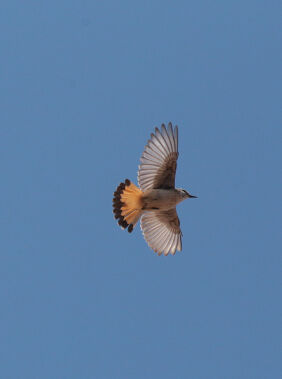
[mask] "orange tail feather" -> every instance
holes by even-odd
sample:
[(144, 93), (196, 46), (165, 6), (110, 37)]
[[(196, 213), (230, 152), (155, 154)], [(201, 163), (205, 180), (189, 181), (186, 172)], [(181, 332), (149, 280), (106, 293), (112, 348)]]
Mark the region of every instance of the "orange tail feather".
[(137, 223), (142, 213), (142, 199), (143, 193), (140, 189), (127, 179), (126, 179), (124, 183), (120, 183), (115, 192), (114, 191), (113, 206), (113, 211), (118, 222), (121, 227), (126, 229), (128, 226), (128, 232), (132, 232), (133, 229)]

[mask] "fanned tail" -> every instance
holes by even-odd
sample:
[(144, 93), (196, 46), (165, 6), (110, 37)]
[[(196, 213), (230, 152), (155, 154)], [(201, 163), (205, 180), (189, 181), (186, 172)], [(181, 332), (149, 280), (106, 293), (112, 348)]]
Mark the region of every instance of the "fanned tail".
[(124, 229), (128, 228), (128, 231), (130, 234), (137, 223), (142, 213), (142, 200), (143, 192), (127, 178), (124, 183), (120, 183), (115, 192), (114, 191), (113, 206), (113, 210), (115, 217), (118, 221), (118, 224)]

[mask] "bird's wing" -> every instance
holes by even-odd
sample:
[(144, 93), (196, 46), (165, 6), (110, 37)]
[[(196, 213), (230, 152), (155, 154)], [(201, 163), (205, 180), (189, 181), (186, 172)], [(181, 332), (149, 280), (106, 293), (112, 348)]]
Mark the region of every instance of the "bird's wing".
[(147, 212), (142, 215), (141, 222), (141, 228), (145, 239), (149, 246), (156, 252), (161, 256), (162, 252), (167, 256), (170, 252), (173, 256), (175, 254), (176, 250), (181, 251), (182, 249), (182, 242), (181, 237), (182, 235), (180, 227), (180, 222), (175, 208), (167, 211), (153, 211)]
[(155, 128), (155, 134), (151, 133), (151, 139), (149, 140), (141, 157), (138, 173), (138, 182), (142, 191), (155, 188), (156, 189), (169, 189), (175, 187), (175, 176), (177, 164), (178, 152), (178, 128), (176, 125), (173, 131), (172, 123), (169, 123), (167, 129), (163, 123), (161, 127), (161, 131), (157, 128)]

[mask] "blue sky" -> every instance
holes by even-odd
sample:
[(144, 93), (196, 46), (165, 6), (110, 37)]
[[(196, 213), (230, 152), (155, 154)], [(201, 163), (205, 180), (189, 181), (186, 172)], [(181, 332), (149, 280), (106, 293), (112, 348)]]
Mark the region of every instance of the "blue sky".
[[(282, 37), (281, 26), (282, 4), (278, 1), (104, 1), (4, 1), (0, 5), (1, 76), (0, 105), (1, 234), (0, 295), (0, 377), (13, 379), (52, 378), (110, 378), (277, 379), (281, 377), (281, 256), (281, 121)], [(118, 184), (127, 177), (135, 182), (140, 155), (154, 127), (170, 121), (179, 126), (179, 157), (176, 183), (200, 198), (182, 203), (178, 208), (183, 234), (183, 251), (172, 257), (158, 257), (147, 246), (138, 227), (130, 236), (117, 226), (112, 214), (112, 194)]]

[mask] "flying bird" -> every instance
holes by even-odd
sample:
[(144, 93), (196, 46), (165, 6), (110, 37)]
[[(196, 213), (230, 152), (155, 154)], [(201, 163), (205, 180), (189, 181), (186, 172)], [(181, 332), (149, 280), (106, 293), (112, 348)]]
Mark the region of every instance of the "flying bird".
[(128, 179), (119, 185), (114, 193), (113, 204), (113, 209), (114, 215), (121, 227), (131, 233), (141, 217), (141, 229), (145, 239), (149, 246), (159, 255), (175, 254), (176, 250), (182, 251), (182, 233), (180, 227), (180, 223), (176, 209), (177, 204), (188, 198), (197, 198), (181, 188), (175, 188), (175, 177), (177, 165), (178, 154), (178, 126), (173, 127), (170, 122), (166, 128), (162, 123), (160, 131), (156, 126), (155, 131), (148, 141), (140, 160), (141, 163), (138, 170), (138, 180), (139, 188)]

